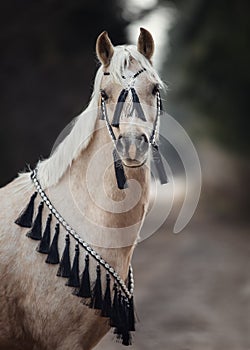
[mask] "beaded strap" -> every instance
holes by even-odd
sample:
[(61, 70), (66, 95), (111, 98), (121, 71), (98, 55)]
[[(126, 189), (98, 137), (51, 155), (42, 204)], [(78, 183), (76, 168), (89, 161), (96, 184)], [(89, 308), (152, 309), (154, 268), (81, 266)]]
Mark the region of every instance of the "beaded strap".
[(159, 122), (159, 118), (161, 113), (161, 99), (159, 91), (156, 92), (157, 108), (156, 118), (154, 124), (154, 125), (151, 136), (150, 137), (149, 141), (151, 145), (155, 145), (156, 141), (156, 135), (157, 127)]

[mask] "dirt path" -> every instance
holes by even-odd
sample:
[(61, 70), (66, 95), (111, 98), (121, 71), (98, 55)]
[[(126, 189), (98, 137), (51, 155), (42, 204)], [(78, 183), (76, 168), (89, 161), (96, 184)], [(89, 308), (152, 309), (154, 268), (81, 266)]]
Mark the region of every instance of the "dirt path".
[[(129, 349), (140, 350), (156, 349), (161, 350), (250, 350), (250, 229), (245, 227), (240, 228), (236, 225), (201, 221), (194, 219), (188, 226), (183, 233), (176, 235), (171, 234), (166, 225), (156, 234), (137, 246), (134, 256), (134, 266), (136, 282), (136, 306), (140, 318), (133, 346)], [(96, 350), (112, 350), (125, 348), (114, 341), (113, 333), (109, 333), (96, 348)]]

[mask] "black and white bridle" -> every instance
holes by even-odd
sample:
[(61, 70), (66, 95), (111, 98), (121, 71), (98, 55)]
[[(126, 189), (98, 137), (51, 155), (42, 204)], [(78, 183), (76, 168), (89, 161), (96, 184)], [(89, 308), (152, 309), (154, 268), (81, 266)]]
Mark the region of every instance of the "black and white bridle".
[[(133, 104), (133, 108), (136, 110), (138, 118), (144, 121), (146, 121), (144, 113), (141, 106), (139, 98), (134, 87), (134, 83), (136, 78), (147, 69), (143, 68), (136, 72), (133, 76), (129, 78), (130, 80), (126, 87), (121, 91), (119, 95), (114, 113), (113, 119), (111, 124), (107, 113), (106, 102), (108, 96), (104, 90), (100, 90), (101, 98), (101, 109), (102, 115), (101, 119), (104, 119), (109, 133), (114, 145), (114, 150), (113, 155), (117, 182), (119, 189), (123, 189), (127, 187), (126, 182), (126, 177), (124, 173), (122, 162), (117, 151), (116, 147), (116, 143), (117, 139), (113, 130), (113, 127), (119, 127), (120, 118), (124, 103), (125, 102), (129, 92), (130, 91), (132, 95)], [(158, 146), (156, 142), (156, 134), (159, 121), (162, 111), (162, 103), (158, 84), (156, 84), (153, 89), (152, 94), (156, 96), (156, 116), (153, 124), (153, 128), (151, 134), (149, 138), (149, 144), (151, 145), (153, 158), (158, 174), (161, 183), (164, 184), (168, 182), (167, 176), (165, 172), (161, 157)], [(104, 75), (110, 75), (110, 72), (104, 72)], [(122, 76), (122, 78), (127, 80), (126, 76)]]
[[(112, 127), (119, 127), (119, 121), (123, 106), (126, 99), (130, 90), (131, 91), (134, 108), (137, 112), (137, 115), (141, 120), (146, 121), (144, 113), (141, 106), (139, 98), (134, 87), (134, 82), (137, 77), (147, 69), (143, 68), (136, 72), (130, 79), (130, 83), (128, 83), (126, 88), (121, 91), (119, 96), (117, 102), (112, 122), (111, 124), (107, 113), (106, 104), (106, 100), (108, 99), (108, 95), (106, 94), (105, 90), (100, 90), (101, 96), (102, 119), (104, 119), (108, 130), (112, 140), (115, 143), (117, 140)], [(148, 142), (152, 145), (156, 145), (156, 132), (158, 124), (162, 109), (162, 103), (160, 95), (159, 88), (158, 84), (156, 84), (153, 89), (152, 94), (156, 96), (157, 105), (156, 108), (157, 108), (156, 117), (153, 125), (153, 129), (151, 135)], [(104, 75), (109, 75), (110, 73), (104, 71)], [(126, 76), (122, 76), (123, 79), (126, 79)]]

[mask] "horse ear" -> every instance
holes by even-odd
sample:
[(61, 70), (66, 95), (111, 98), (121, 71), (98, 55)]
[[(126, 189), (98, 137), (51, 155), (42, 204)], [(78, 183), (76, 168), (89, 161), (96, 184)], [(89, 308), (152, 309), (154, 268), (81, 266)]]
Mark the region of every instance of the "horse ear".
[(154, 50), (154, 41), (152, 36), (150, 32), (143, 28), (140, 28), (140, 34), (138, 40), (137, 46), (137, 50), (143, 55), (150, 61), (152, 56), (153, 56)]
[(98, 36), (96, 43), (96, 52), (97, 56), (100, 61), (105, 67), (108, 66), (113, 55), (114, 51), (114, 49), (110, 39), (108, 36), (108, 33), (105, 31)]

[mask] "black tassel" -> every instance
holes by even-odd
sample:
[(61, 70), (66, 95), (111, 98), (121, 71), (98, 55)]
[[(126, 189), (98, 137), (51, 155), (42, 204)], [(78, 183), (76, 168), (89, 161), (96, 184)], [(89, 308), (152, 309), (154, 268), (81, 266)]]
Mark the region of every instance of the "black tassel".
[(121, 336), (122, 340), (122, 345), (128, 346), (132, 345), (131, 333), (130, 332), (126, 327), (124, 330), (125, 331), (123, 331)]
[(50, 245), (50, 241), (51, 229), (50, 227), (52, 218), (52, 214), (49, 214), (47, 220), (45, 229), (43, 235), (42, 239), (37, 248), (37, 251), (44, 254), (48, 254)]
[(102, 298), (102, 294), (101, 277), (101, 272), (100, 265), (97, 265), (97, 267), (96, 271), (97, 275), (93, 292), (92, 300), (90, 308), (91, 307), (95, 309), (101, 310), (102, 308), (102, 302), (103, 304)]
[(127, 97), (128, 93), (129, 90), (125, 89), (123, 89), (120, 94), (118, 98), (118, 99), (115, 110), (113, 118), (112, 125), (114, 127), (119, 127), (120, 117), (123, 107), (123, 103), (124, 103)]
[(131, 335), (129, 330), (128, 313), (128, 303), (126, 299), (122, 296), (120, 290), (118, 293), (118, 306), (117, 319), (118, 321), (114, 332), (116, 335), (118, 340), (121, 340), (122, 344), (126, 346), (131, 345)]
[(128, 327), (129, 331), (135, 331), (135, 319), (134, 308), (134, 304), (133, 295), (129, 300), (128, 317)]
[(71, 287), (78, 288), (80, 287), (79, 268), (79, 246), (80, 245), (76, 244), (75, 249), (75, 254), (71, 271), (70, 270), (70, 274), (68, 282), (67, 281), (66, 285)]
[(127, 300), (123, 297), (121, 299), (121, 326), (120, 331), (121, 333), (122, 345), (128, 346), (132, 344), (131, 339), (131, 334), (129, 328), (129, 322), (128, 317), (129, 305)]
[(29, 228), (32, 227), (32, 223), (34, 210), (34, 202), (37, 195), (37, 192), (35, 192), (31, 197), (29, 202), (26, 208), (24, 209), (16, 220), (15, 223), (20, 226)]
[(168, 183), (168, 179), (165, 171), (161, 156), (159, 151), (158, 146), (157, 144), (152, 144), (152, 150), (153, 160), (159, 177), (161, 184), (165, 184)]
[(125, 175), (123, 165), (119, 155), (116, 149), (114, 149), (113, 154), (114, 164), (115, 172), (117, 183), (119, 189), (124, 189), (128, 187), (128, 186), (126, 183), (127, 180)]
[(76, 294), (77, 296), (85, 298), (91, 298), (91, 289), (90, 284), (89, 267), (89, 255), (86, 255), (85, 260), (85, 267), (83, 273), (79, 290)]
[(48, 255), (46, 261), (46, 263), (51, 264), (58, 264), (60, 261), (58, 249), (58, 242), (60, 227), (59, 229), (59, 224), (56, 224), (54, 237), (50, 247), (49, 250)]
[(116, 313), (116, 321), (114, 333), (116, 334), (118, 339), (121, 337), (122, 331), (122, 325), (123, 327), (122, 320), (122, 313), (123, 315), (122, 306), (122, 300), (121, 291), (118, 291), (117, 296)]
[(104, 317), (111, 317), (111, 299), (110, 282), (110, 276), (108, 273), (106, 276), (106, 288), (104, 298), (103, 300), (102, 311), (101, 315)]
[(36, 217), (33, 225), (31, 229), (26, 235), (28, 237), (35, 240), (41, 240), (42, 238), (42, 213), (44, 205), (44, 204), (45, 203), (41, 202), (38, 208), (38, 213)]
[(110, 321), (110, 326), (113, 327), (117, 327), (117, 326), (119, 322), (118, 317), (118, 290), (117, 285), (118, 284), (114, 283), (114, 288), (113, 286), (114, 294), (113, 301), (112, 305)]
[(134, 88), (131, 88), (132, 97), (133, 101), (133, 107), (136, 111), (137, 113), (137, 117), (144, 121), (146, 121), (146, 119), (142, 108), (140, 102), (139, 98)]
[(57, 273), (57, 277), (58, 276), (66, 278), (69, 278), (71, 269), (70, 256), (70, 249), (69, 251), (70, 245), (70, 241), (69, 234), (67, 234), (65, 240), (65, 246), (63, 254), (61, 259), (59, 268)]

